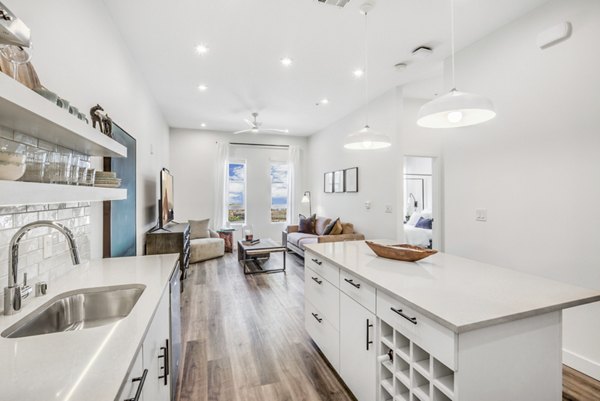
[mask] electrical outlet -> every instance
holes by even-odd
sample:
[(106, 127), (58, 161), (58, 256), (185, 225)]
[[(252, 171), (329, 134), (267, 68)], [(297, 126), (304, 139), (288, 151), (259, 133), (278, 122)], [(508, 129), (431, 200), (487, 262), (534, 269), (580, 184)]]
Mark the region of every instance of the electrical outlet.
[(392, 205), (386, 205), (385, 208), (385, 213), (392, 213)]
[(487, 209), (476, 209), (475, 214), (475, 220), (481, 222), (486, 222), (487, 220)]
[(46, 259), (52, 257), (53, 253), (53, 239), (52, 235), (47, 235), (43, 237), (43, 258)]

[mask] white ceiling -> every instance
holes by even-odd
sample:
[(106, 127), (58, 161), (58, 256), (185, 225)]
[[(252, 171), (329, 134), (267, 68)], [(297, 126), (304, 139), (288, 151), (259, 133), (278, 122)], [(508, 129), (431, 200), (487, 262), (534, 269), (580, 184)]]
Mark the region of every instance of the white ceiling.
[[(290, 134), (309, 135), (327, 126), (359, 107), (364, 101), (364, 81), (353, 76), (352, 71), (363, 66), (364, 50), (364, 17), (358, 11), (362, 0), (352, 0), (342, 9), (312, 0), (136, 0), (104, 0), (170, 126), (184, 128), (200, 128), (203, 122), (209, 130), (235, 131), (246, 128), (242, 120), (249, 117), (251, 112), (258, 111), (265, 127), (290, 129)], [(440, 60), (449, 55), (449, 0), (379, 0), (374, 10), (369, 14), (370, 78), (370, 98), (395, 86), (440, 75)], [(456, 0), (457, 48), (473, 42), (540, 5), (547, 0)], [(423, 62), (410, 59), (411, 50), (421, 45), (434, 47), (435, 54)], [(205, 42), (211, 51), (202, 57), (195, 52), (195, 45)], [(402, 60), (410, 63), (405, 71), (397, 72), (392, 66)], [(291, 67), (285, 68), (278, 62), (285, 55), (295, 60)], [(325, 97), (331, 101), (327, 106), (315, 106), (316, 102)], [(199, 84), (207, 84), (208, 90), (201, 93), (197, 88)]]

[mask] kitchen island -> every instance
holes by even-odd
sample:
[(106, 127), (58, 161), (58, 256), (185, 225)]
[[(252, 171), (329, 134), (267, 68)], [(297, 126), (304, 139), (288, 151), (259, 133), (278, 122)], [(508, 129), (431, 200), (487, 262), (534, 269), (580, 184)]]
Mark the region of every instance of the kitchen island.
[(308, 244), (305, 260), (305, 324), (308, 332), (335, 369), (360, 401), (384, 400), (429, 401), (500, 401), (521, 399), (545, 401), (560, 401), (562, 392), (562, 309), (600, 300), (600, 291), (583, 288), (443, 253), (439, 253), (416, 263), (396, 261), (377, 257), (363, 241)]
[[(168, 400), (170, 392), (168, 386), (170, 378), (159, 380), (160, 370), (166, 359), (160, 351), (169, 335), (169, 279), (178, 266), (179, 255), (167, 255), (132, 257), (97, 260), (80, 265), (65, 275), (49, 283), (47, 295), (33, 298), (25, 305), (20, 313), (8, 316), (0, 315), (0, 353), (2, 360), (0, 364), (0, 400), (42, 401), (53, 400), (67, 401), (90, 400), (123, 400), (133, 398), (138, 389), (143, 390), (144, 400)], [(143, 288), (143, 292), (127, 316), (115, 322), (96, 327), (16, 338), (5, 338), (6, 330), (61, 294), (97, 287), (119, 288), (132, 285)], [(146, 369), (145, 384), (132, 380), (142, 376)]]

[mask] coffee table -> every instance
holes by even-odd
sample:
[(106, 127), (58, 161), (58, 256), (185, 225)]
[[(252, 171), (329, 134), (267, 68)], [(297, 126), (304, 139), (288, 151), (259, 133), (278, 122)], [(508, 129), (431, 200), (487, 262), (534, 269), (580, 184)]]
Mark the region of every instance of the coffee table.
[[(243, 266), (245, 275), (255, 274), (285, 272), (286, 270), (286, 261), (287, 249), (280, 244), (270, 239), (261, 239), (260, 242), (253, 245), (245, 241), (238, 241), (238, 260)], [(264, 261), (269, 259), (270, 253), (281, 252), (283, 255), (283, 267), (278, 269), (264, 269), (263, 267)], [(252, 265), (257, 270), (248, 270)]]

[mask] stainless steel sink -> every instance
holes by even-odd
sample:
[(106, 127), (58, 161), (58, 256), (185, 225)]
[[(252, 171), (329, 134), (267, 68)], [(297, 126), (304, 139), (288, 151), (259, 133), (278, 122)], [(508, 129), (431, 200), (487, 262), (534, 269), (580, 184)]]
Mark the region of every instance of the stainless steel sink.
[(59, 332), (81, 330), (106, 325), (120, 320), (129, 315), (145, 288), (144, 285), (135, 284), (107, 287), (100, 287), (76, 290), (61, 294), (54, 298), (1, 333), (2, 338), (18, 338)]

